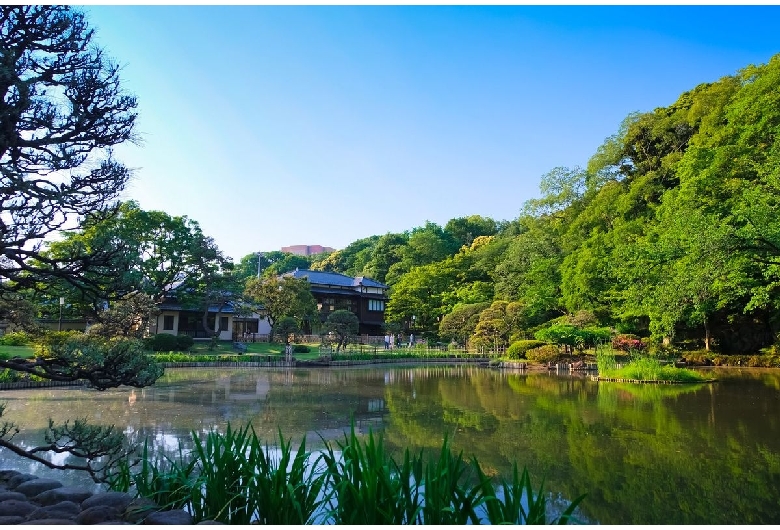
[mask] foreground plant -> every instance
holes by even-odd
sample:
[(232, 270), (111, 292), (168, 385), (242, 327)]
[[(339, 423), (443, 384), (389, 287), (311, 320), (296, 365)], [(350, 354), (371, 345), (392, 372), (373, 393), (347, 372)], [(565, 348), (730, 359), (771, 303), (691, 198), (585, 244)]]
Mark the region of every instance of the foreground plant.
[[(476, 461), (466, 462), (461, 453), (453, 456), (446, 438), (437, 459), (426, 460), (421, 452), (413, 456), (407, 448), (400, 465), (386, 453), (382, 438), (370, 432), (364, 441), (353, 430), (335, 447), (323, 440), (325, 448), (317, 457), (307, 451), (305, 438), (295, 452), (280, 432), (278, 447), (263, 447), (251, 425), (235, 430), (228, 425), (226, 433), (210, 432), (203, 438), (193, 431), (194, 449), (187, 455), (180, 449), (178, 459), (165, 458), (152, 460), (145, 445), (139, 470), (133, 474), (128, 463), (111, 484), (112, 489), (125, 491), (134, 485), (138, 494), (169, 508), (185, 508), (197, 521), (212, 520), (228, 524), (477, 524), (486, 522), (497, 524), (547, 523), (547, 506), (543, 486), (535, 493), (526, 469), (519, 476), (516, 463), (511, 483), (505, 482), (498, 491)], [(575, 500), (555, 522), (564, 524), (573, 521), (572, 514), (583, 497)]]

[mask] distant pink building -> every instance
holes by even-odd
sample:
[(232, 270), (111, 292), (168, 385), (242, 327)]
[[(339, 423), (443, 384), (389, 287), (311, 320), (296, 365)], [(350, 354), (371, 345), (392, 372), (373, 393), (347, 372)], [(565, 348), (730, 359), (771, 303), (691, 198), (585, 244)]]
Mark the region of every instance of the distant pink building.
[(282, 247), (280, 251), (290, 253), (297, 255), (306, 256), (324, 253), (325, 252), (332, 252), (336, 249), (329, 247), (324, 247), (320, 245), (294, 245), (292, 246)]

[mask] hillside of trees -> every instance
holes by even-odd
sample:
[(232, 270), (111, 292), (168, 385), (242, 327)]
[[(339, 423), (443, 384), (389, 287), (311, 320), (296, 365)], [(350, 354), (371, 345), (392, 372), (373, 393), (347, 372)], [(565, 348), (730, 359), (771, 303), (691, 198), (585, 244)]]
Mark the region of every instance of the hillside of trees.
[[(778, 331), (780, 264), (780, 88), (780, 56), (773, 57), (767, 64), (747, 67), (733, 75), (692, 88), (667, 107), (629, 115), (595, 152), (585, 168), (555, 168), (541, 178), (541, 197), (522, 205), (520, 217), (508, 223), (477, 216), (453, 219), (443, 227), (430, 222), (403, 233), (389, 233), (362, 239), (328, 255), (309, 257), (274, 255), (259, 268), (269, 274), (296, 267), (368, 276), (392, 286), (386, 319), (403, 326), (412, 324), (429, 339), (462, 341), (465, 335), (477, 340), (484, 332), (506, 344), (518, 338), (531, 338), (534, 331), (556, 323), (603, 326), (649, 338), (654, 342), (744, 354), (774, 345)], [(248, 255), (241, 262), (245, 270), (257, 275), (257, 255)]]

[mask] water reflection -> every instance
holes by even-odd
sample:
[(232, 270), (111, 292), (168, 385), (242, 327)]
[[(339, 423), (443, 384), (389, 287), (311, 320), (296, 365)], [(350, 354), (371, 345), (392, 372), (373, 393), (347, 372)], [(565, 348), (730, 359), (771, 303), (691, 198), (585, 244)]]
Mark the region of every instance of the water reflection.
[[(439, 449), (446, 434), (455, 450), (479, 457), (480, 464), (491, 473), (508, 477), (513, 460), (527, 467), (537, 482), (543, 476), (555, 499), (570, 499), (587, 492), (581, 515), (587, 520), (610, 524), (703, 524), (726, 523), (764, 524), (780, 522), (777, 500), (780, 490), (780, 375), (770, 370), (717, 370), (718, 383), (701, 385), (636, 385), (594, 382), (579, 375), (504, 373), (471, 366), (398, 367), (302, 370), (237, 369), (174, 369), (153, 387), (96, 392), (66, 388), (1, 392), (0, 399), (7, 401), (7, 415), (21, 425), (26, 443), (37, 444), (48, 419), (87, 418), (94, 422), (119, 425), (134, 441), (148, 439), (155, 450), (176, 450), (180, 442), (188, 443), (190, 430), (201, 433), (251, 421), (260, 437), (272, 444), (280, 432), (296, 441), (305, 435), (309, 446), (317, 448), (320, 435), (327, 440), (340, 440), (352, 417), (359, 432), (382, 430), (389, 449), (399, 455), (406, 446), (414, 451)], [(0, 451), (0, 460), (21, 469), (13, 456)]]

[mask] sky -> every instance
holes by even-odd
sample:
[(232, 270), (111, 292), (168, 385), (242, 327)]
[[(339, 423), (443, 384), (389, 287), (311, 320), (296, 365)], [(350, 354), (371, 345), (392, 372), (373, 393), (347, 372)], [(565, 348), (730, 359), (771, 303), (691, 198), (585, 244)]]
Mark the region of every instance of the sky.
[(582, 167), (629, 113), (669, 106), (685, 91), (735, 73), (749, 64), (764, 64), (780, 50), (780, 6), (282, 6), (238, 5), (228, 6), (88, 5), (80, 7), (96, 31), (96, 42), (121, 66), (124, 88), (139, 98), (138, 143), (120, 145), (114, 152), (135, 174), (122, 198), (136, 200), (142, 208), (194, 219), (236, 263), (247, 254), (301, 244), (343, 248), (359, 238), (411, 230), (430, 221), (443, 226), (452, 218), (478, 214), (498, 221), (516, 219), (524, 202), (539, 195), (540, 178), (555, 167)]

